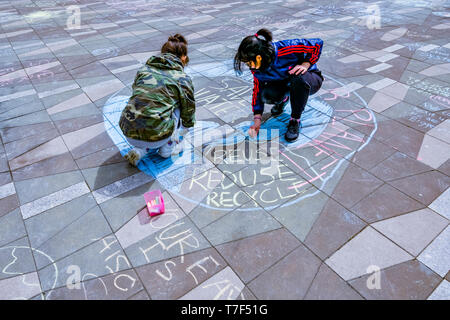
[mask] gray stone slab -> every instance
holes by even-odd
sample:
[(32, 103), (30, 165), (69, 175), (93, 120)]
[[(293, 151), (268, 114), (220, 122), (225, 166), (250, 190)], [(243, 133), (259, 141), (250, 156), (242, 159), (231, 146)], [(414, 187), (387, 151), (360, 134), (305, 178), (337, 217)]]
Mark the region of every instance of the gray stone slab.
[[(81, 280), (84, 281), (116, 272), (132, 268), (117, 240), (112, 234), (101, 239), (65, 258), (61, 260), (57, 261), (38, 271), (41, 284), (42, 290), (46, 291), (65, 286), (67, 282), (72, 280), (78, 269), (81, 271)], [(46, 294), (48, 299), (50, 294)]]
[[(67, 226), (65, 228), (37, 248), (46, 253), (54, 259), (57, 260), (67, 256), (76, 251), (111, 233), (111, 230), (99, 207), (95, 206), (78, 219)], [(38, 268), (42, 268), (48, 264), (48, 261), (37, 256), (35, 260)]]
[(49, 210), (41, 214), (26, 220), (25, 224), (28, 231), (30, 242), (33, 247), (40, 247), (40, 246), (80, 218), (87, 212), (96, 206), (96, 203), (91, 194), (87, 194), (62, 205)]
[(85, 179), (91, 190), (96, 190), (101, 188), (114, 182), (130, 176), (139, 172), (137, 168), (131, 166), (127, 163), (124, 162), (122, 163), (113, 164), (92, 168), (82, 170), (83, 175)]
[(450, 228), (448, 225), (442, 233), (438, 235), (428, 247), (419, 255), (417, 259), (426, 265), (431, 269), (437, 273), (442, 277), (444, 277), (450, 269), (450, 255), (447, 253), (450, 252)]
[(21, 275), (11, 278), (0, 280), (0, 300), (26, 300), (31, 298), (41, 293), (41, 290), (38, 277), (37, 272), (30, 273)]
[[(166, 227), (161, 229), (161, 231), (146, 238), (128, 247), (125, 251), (134, 267), (164, 260), (179, 256), (211, 247), (209, 243), (195, 225), (187, 217), (179, 220)], [(180, 262), (184, 262), (183, 258)]]
[(201, 229), (202, 232), (205, 236), (213, 245), (217, 245), (243, 238), (270, 231), (281, 228), (283, 226), (269, 214), (259, 206), (255, 208), (253, 203), (248, 203), (212, 223)]
[(441, 194), (438, 198), (431, 203), (429, 207), (438, 213), (450, 220), (450, 188), (448, 188), (445, 192)]
[(324, 193), (312, 186), (307, 192), (296, 197), (284, 204), (274, 210), (269, 210), (270, 214), (274, 217), (285, 227), (299, 239), (299, 240), (304, 241), (309, 232), (322, 211), (329, 197)]
[(27, 180), (20, 181), (15, 183), (16, 190), (21, 204), (24, 204), (45, 196), (78, 183), (84, 181), (84, 179), (80, 171), (73, 171), (59, 174), (46, 176)]
[(26, 236), (26, 232), (20, 212), (21, 211), (17, 209), (5, 215), (0, 217), (0, 246), (4, 245), (22, 237)]
[(372, 226), (410, 253), (416, 257), (449, 223), (448, 220), (440, 216), (428, 209), (424, 209), (396, 217), (374, 223)]
[(439, 286), (433, 292), (428, 298), (428, 300), (450, 300), (450, 282), (446, 280), (443, 280)]
[(37, 271), (36, 270), (33, 258), (32, 250), (29, 246), (28, 240), (26, 237), (19, 240), (10, 243), (0, 248), (0, 279), (9, 278), (28, 273)]
[(159, 189), (164, 192), (164, 188), (160, 185), (158, 181), (155, 180), (145, 184), (100, 204), (100, 207), (105, 215), (114, 232), (116, 231), (136, 215), (140, 210), (146, 206), (143, 194), (148, 191)]
[(367, 227), (337, 251), (329, 258), (324, 262), (345, 280), (349, 280), (360, 276), (366, 274), (371, 266), (376, 266), (381, 269), (403, 262), (414, 259), (412, 256), (370, 227)]

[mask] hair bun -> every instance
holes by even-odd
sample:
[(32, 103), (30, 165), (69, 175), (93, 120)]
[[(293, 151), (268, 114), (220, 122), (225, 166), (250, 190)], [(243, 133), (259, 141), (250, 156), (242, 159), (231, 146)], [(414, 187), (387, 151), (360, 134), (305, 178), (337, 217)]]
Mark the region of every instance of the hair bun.
[(176, 34), (172, 36), (169, 36), (168, 41), (175, 42), (180, 42), (186, 44), (187, 44), (187, 42), (185, 38), (181, 35), (180, 34)]

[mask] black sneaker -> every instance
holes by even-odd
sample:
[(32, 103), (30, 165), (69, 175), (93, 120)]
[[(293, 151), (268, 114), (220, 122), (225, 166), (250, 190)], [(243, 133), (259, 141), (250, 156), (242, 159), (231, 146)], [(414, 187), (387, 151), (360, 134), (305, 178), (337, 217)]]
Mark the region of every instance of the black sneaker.
[(299, 121), (292, 119), (291, 121), (290, 119), (288, 126), (286, 134), (285, 132), (285, 137), (286, 141), (290, 142), (294, 141), (298, 138), (299, 134)]
[(272, 107), (271, 112), (272, 116), (277, 116), (283, 113), (284, 108), (288, 102), (289, 100), (289, 96), (286, 96), (281, 103), (277, 104), (276, 104)]

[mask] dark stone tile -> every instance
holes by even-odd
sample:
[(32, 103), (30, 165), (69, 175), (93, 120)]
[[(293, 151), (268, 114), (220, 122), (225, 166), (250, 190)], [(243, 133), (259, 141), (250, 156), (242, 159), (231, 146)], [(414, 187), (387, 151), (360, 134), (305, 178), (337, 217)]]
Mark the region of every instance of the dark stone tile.
[(144, 290), (141, 291), (128, 299), (129, 300), (150, 300), (150, 298), (146, 291)]
[(100, 114), (98, 115), (89, 116), (83, 117), (79, 117), (71, 119), (63, 120), (59, 120), (54, 122), (56, 126), (61, 134), (65, 134), (74, 131), (76, 131), (83, 128), (91, 126), (104, 121), (103, 117), (104, 116)]
[(0, 217), (1, 217), (6, 214), (19, 207), (19, 202), (18, 198), (16, 194), (14, 194), (1, 199), (0, 200)]
[(432, 202), (439, 196), (449, 187), (450, 183), (450, 177), (447, 176), (437, 171), (432, 171), (397, 180), (390, 182), (390, 184), (401, 191), (406, 194), (427, 206)]
[(217, 252), (214, 248), (207, 249), (184, 255), (184, 260), (181, 260), (181, 257), (173, 258), (156, 263), (142, 266), (136, 269), (139, 276), (142, 280), (145, 287), (153, 300), (170, 300), (179, 298), (221, 270), (226, 267), (226, 263)]
[(78, 168), (72, 157), (69, 153), (64, 153), (64, 154), (47, 159), (21, 168), (12, 172), (13, 178), (14, 181), (18, 181), (49, 175), (76, 170), (79, 169)]
[(360, 151), (355, 153), (354, 157), (352, 158), (352, 162), (364, 169), (369, 170), (396, 152), (395, 149), (377, 141), (377, 140), (373, 139), (365, 148)]
[(448, 160), (438, 168), (439, 171), (447, 175), (448, 176), (450, 176), (450, 159)]
[(385, 184), (372, 193), (366, 198), (350, 209), (362, 219), (370, 223), (389, 218), (405, 213), (418, 210), (424, 208), (424, 205), (403, 193), (394, 188), (388, 184)]
[(329, 199), (326, 204), (305, 240), (305, 244), (316, 254), (323, 260), (330, 256), (333, 253), (340, 247), (366, 226), (366, 223), (332, 199)]
[(110, 147), (97, 152), (93, 153), (81, 158), (75, 160), (80, 169), (84, 169), (96, 167), (102, 165), (115, 164), (113, 163), (125, 162), (127, 161), (120, 153), (116, 146)]
[(52, 122), (46, 122), (24, 126), (4, 128), (0, 128), (0, 134), (2, 139), (5, 144), (12, 141), (23, 139), (27, 137), (35, 136), (48, 131), (52, 131), (55, 127)]
[(383, 182), (375, 177), (365, 170), (360, 168), (350, 163), (337, 186), (331, 196), (337, 201), (341, 204), (348, 208), (352, 207), (352, 206), (371, 193), (378, 187), (383, 183)]
[(367, 283), (374, 284), (374, 281), (371, 281), (374, 275), (367, 275), (349, 282), (351, 286), (355, 288), (361, 295), (367, 299), (375, 300), (423, 300), (427, 298), (439, 284), (441, 279), (437, 274), (417, 260), (412, 260), (391, 267), (383, 270), (379, 273), (380, 279), (380, 289), (369, 289)]
[(363, 298), (331, 269), (325, 264), (322, 264), (305, 298), (307, 300), (362, 300)]
[(304, 246), (299, 247), (263, 273), (251, 282), (248, 286), (258, 299), (289, 299), (296, 300), (304, 298), (304, 297), (314, 278), (320, 266), (321, 262), (315, 255)]
[(87, 280), (83, 282), (79, 283), (79, 287), (68, 288), (68, 286), (45, 292), (45, 300), (118, 300), (127, 299), (132, 297), (143, 290), (142, 284), (134, 270), (127, 270), (94, 279)]
[(370, 170), (368, 171), (380, 179), (386, 181), (390, 181), (409, 176), (433, 170), (432, 168), (400, 152), (397, 152)]
[(283, 228), (232, 242), (217, 246), (216, 248), (227, 261), (244, 283), (247, 283), (253, 279), (288, 253), (298, 246), (301, 243), (285, 229)]
[(26, 153), (26, 152), (31, 150), (38, 146), (55, 138), (59, 135), (55, 127), (51, 129), (40, 133), (36, 135), (18, 140), (13, 141), (5, 144), (5, 148), (8, 159), (11, 160), (22, 154)]

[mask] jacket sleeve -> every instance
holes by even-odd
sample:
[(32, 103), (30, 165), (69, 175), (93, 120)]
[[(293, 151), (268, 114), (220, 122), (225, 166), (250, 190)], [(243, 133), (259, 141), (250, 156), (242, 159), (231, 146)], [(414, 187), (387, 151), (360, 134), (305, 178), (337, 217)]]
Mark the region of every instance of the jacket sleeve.
[(264, 103), (261, 98), (260, 87), (260, 83), (258, 79), (254, 76), (254, 85), (252, 99), (252, 109), (254, 114), (262, 114), (264, 110)]
[(297, 39), (289, 40), (288, 44), (286, 42), (284, 47), (279, 49), (278, 56), (285, 56), (290, 54), (294, 54), (298, 57), (300, 61), (308, 61), (312, 66), (316, 63), (320, 57), (322, 50), (323, 44), (323, 40), (316, 38), (312, 38), (310, 39)]
[(182, 125), (187, 128), (194, 126), (195, 122), (195, 106), (194, 89), (193, 84), (191, 78), (188, 76), (180, 79), (181, 90), (180, 95), (180, 116), (182, 121)]

